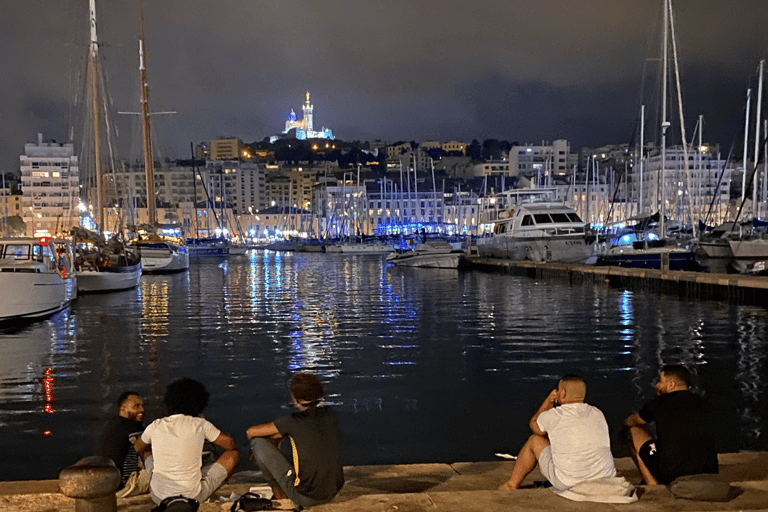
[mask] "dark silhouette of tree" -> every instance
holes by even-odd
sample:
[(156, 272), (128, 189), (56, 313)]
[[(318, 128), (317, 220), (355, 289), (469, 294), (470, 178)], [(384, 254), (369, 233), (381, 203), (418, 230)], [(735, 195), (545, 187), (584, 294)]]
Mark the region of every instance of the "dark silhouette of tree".
[(477, 139), (473, 139), (469, 146), (467, 147), (466, 151), (466, 155), (471, 158), (472, 161), (481, 161), (483, 157), (482, 154), (482, 147)]

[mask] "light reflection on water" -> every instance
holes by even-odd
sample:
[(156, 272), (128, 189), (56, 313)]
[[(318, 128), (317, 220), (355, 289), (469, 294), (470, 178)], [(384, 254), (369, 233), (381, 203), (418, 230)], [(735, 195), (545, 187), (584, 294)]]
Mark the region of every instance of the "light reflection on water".
[[(186, 375), (203, 381), (213, 396), (205, 415), (245, 445), (244, 429), (290, 410), (286, 387), (292, 373), (304, 369), (320, 374), (344, 429), (347, 462), (352, 464), (402, 462), (487, 460), (498, 450), (515, 452), (528, 436), (527, 421), (558, 377), (571, 371), (585, 375), (589, 386), (588, 400), (603, 409), (611, 427), (616, 455), (625, 455), (616, 435), (622, 420), (650, 397), (658, 365), (682, 360), (694, 369), (701, 389), (718, 409), (723, 450), (768, 449), (763, 427), (767, 416), (766, 369), (766, 310), (711, 302), (698, 303), (599, 286), (575, 286), (491, 273), (391, 268), (378, 256), (257, 252), (248, 256), (194, 261), (188, 273), (164, 276), (144, 276), (138, 289), (114, 294), (80, 297), (71, 310), (15, 333), (0, 334), (0, 453), (13, 464), (0, 464), (0, 479), (55, 478), (59, 470), (90, 452), (91, 439), (114, 409), (112, 404), (121, 391), (133, 388), (145, 396), (148, 421), (163, 414), (162, 397), (167, 383)], [(46, 369), (50, 370), (50, 401), (45, 397)]]

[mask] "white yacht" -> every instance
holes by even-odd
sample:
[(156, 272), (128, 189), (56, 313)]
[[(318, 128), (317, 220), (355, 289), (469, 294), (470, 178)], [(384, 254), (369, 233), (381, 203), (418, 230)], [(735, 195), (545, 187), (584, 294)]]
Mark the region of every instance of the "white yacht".
[(3, 298), (0, 302), (0, 323), (20, 322), (46, 317), (67, 307), (77, 297), (77, 282), (72, 245), (70, 241), (44, 237), (39, 238), (0, 238), (0, 289), (3, 293)]
[(517, 203), (499, 212), (496, 219), (491, 221), (492, 227), (492, 235), (476, 239), (479, 257), (502, 258), (543, 262), (585, 263), (594, 250), (589, 242), (585, 224), (573, 209), (561, 203), (544, 201)]

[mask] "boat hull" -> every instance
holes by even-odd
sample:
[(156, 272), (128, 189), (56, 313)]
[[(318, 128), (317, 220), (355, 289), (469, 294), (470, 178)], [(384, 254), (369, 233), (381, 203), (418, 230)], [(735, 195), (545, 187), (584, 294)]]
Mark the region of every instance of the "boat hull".
[(94, 293), (118, 291), (130, 289), (136, 287), (139, 283), (142, 272), (141, 264), (137, 263), (129, 266), (101, 267), (96, 270), (82, 270), (78, 272), (77, 288), (79, 293)]
[(524, 237), (497, 235), (477, 239), (478, 256), (484, 257), (545, 262), (585, 263), (592, 253), (592, 248), (583, 234), (554, 237)]
[(663, 258), (668, 258), (669, 263), (668, 270), (698, 270), (698, 265), (696, 262), (694, 252), (689, 250), (674, 248), (667, 248), (634, 250), (630, 248), (626, 250), (611, 250), (598, 256), (597, 265), (608, 266), (615, 266), (629, 268), (661, 269), (661, 263)]
[(387, 258), (387, 261), (397, 266), (411, 267), (432, 268), (457, 269), (463, 257), (463, 253), (429, 254), (422, 254), (416, 253), (412, 254), (404, 253), (394, 253), (394, 255)]
[(338, 245), (341, 252), (351, 254), (387, 254), (392, 252), (392, 246), (381, 242), (376, 242), (374, 243), (343, 243)]
[(185, 247), (167, 242), (162, 243), (142, 244), (137, 245), (141, 259), (141, 265), (143, 273), (166, 273), (181, 272), (189, 269), (189, 255)]
[[(3, 295), (0, 305), (0, 323), (7, 324), (30, 321), (46, 317), (64, 309), (77, 297), (77, 275), (74, 271), (72, 246), (69, 242), (60, 240), (41, 243), (39, 239), (23, 238), (0, 240), (0, 253), (4, 253), (0, 259), (0, 291)], [(30, 257), (34, 251), (38, 256)]]

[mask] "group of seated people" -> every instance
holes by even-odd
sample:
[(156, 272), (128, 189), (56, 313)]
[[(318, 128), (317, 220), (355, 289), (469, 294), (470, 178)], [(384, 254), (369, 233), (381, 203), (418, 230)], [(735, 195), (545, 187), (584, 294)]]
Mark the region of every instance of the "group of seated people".
[[(168, 414), (143, 428), (143, 400), (136, 392), (125, 392), (118, 400), (119, 414), (111, 419), (96, 443), (95, 453), (112, 459), (122, 472), (122, 496), (138, 488), (142, 478), (147, 482), (150, 496), (155, 503), (178, 496), (204, 501), (232, 475), (239, 460), (236, 441), (202, 417), (210, 395), (203, 385), (192, 379), (185, 378), (169, 384), (164, 399)], [(320, 380), (312, 374), (298, 373), (290, 381), (290, 395), (297, 412), (247, 429), (252, 457), (273, 491), (273, 499), (290, 499), (299, 509), (331, 501), (344, 484), (339, 424), (332, 410), (322, 406), (323, 390)], [(529, 425), (533, 433), (520, 451), (509, 479), (499, 489), (516, 490), (536, 466), (556, 490), (566, 490), (581, 482), (614, 477), (616, 472), (610, 444), (608, 425), (601, 410), (585, 402), (586, 386), (583, 378), (569, 374), (560, 380), (557, 388), (551, 391), (531, 419)], [(668, 365), (661, 369), (656, 386), (657, 396), (623, 422), (630, 453), (647, 485), (668, 484), (680, 476), (718, 472), (717, 454), (706, 417), (706, 404), (703, 398), (690, 390), (690, 373), (683, 365)], [(219, 447), (222, 452), (212, 464), (201, 464), (206, 440)], [(288, 440), (287, 455), (281, 451), (281, 440)], [(655, 423), (656, 437), (651, 437), (649, 423)]]
[[(624, 421), (623, 427), (630, 454), (647, 485), (668, 484), (681, 476), (718, 473), (718, 460), (705, 400), (690, 390), (690, 372), (683, 365), (668, 365), (661, 368), (655, 385), (657, 396)], [(552, 390), (531, 419), (529, 425), (533, 433), (520, 451), (510, 478), (498, 489), (510, 490), (519, 488), (523, 480), (538, 465), (541, 472), (556, 490), (564, 491), (581, 482), (614, 477), (616, 471), (611, 451), (608, 426), (603, 414), (598, 408), (585, 403), (586, 385), (583, 379), (574, 375), (567, 375), (560, 380), (557, 389)], [(652, 436), (648, 426), (655, 423), (656, 438)]]
[[(128, 496), (148, 483), (149, 496), (157, 504), (180, 496), (201, 503), (210, 497), (233, 473), (239, 461), (239, 454), (234, 438), (223, 432), (203, 417), (203, 411), (208, 404), (209, 394), (202, 384), (192, 379), (184, 378), (169, 384), (164, 399), (168, 415), (156, 420), (144, 428), (142, 423), (144, 411), (142, 398), (135, 392), (124, 392), (118, 400), (119, 414), (110, 420), (95, 444), (95, 454), (110, 458), (121, 471), (121, 485), (117, 496)], [(300, 508), (326, 503), (333, 499), (344, 483), (339, 425), (334, 414), (329, 408), (321, 406), (323, 395), (322, 383), (314, 374), (300, 373), (294, 376), (289, 384), (291, 400), (297, 411), (290, 415), (279, 417), (272, 422), (252, 426), (245, 432), (250, 442), (252, 457), (272, 489), (274, 499), (289, 499)], [(211, 464), (202, 464), (206, 441), (216, 446), (221, 453)], [(288, 458), (282, 453), (280, 445), (283, 439), (290, 441)]]

